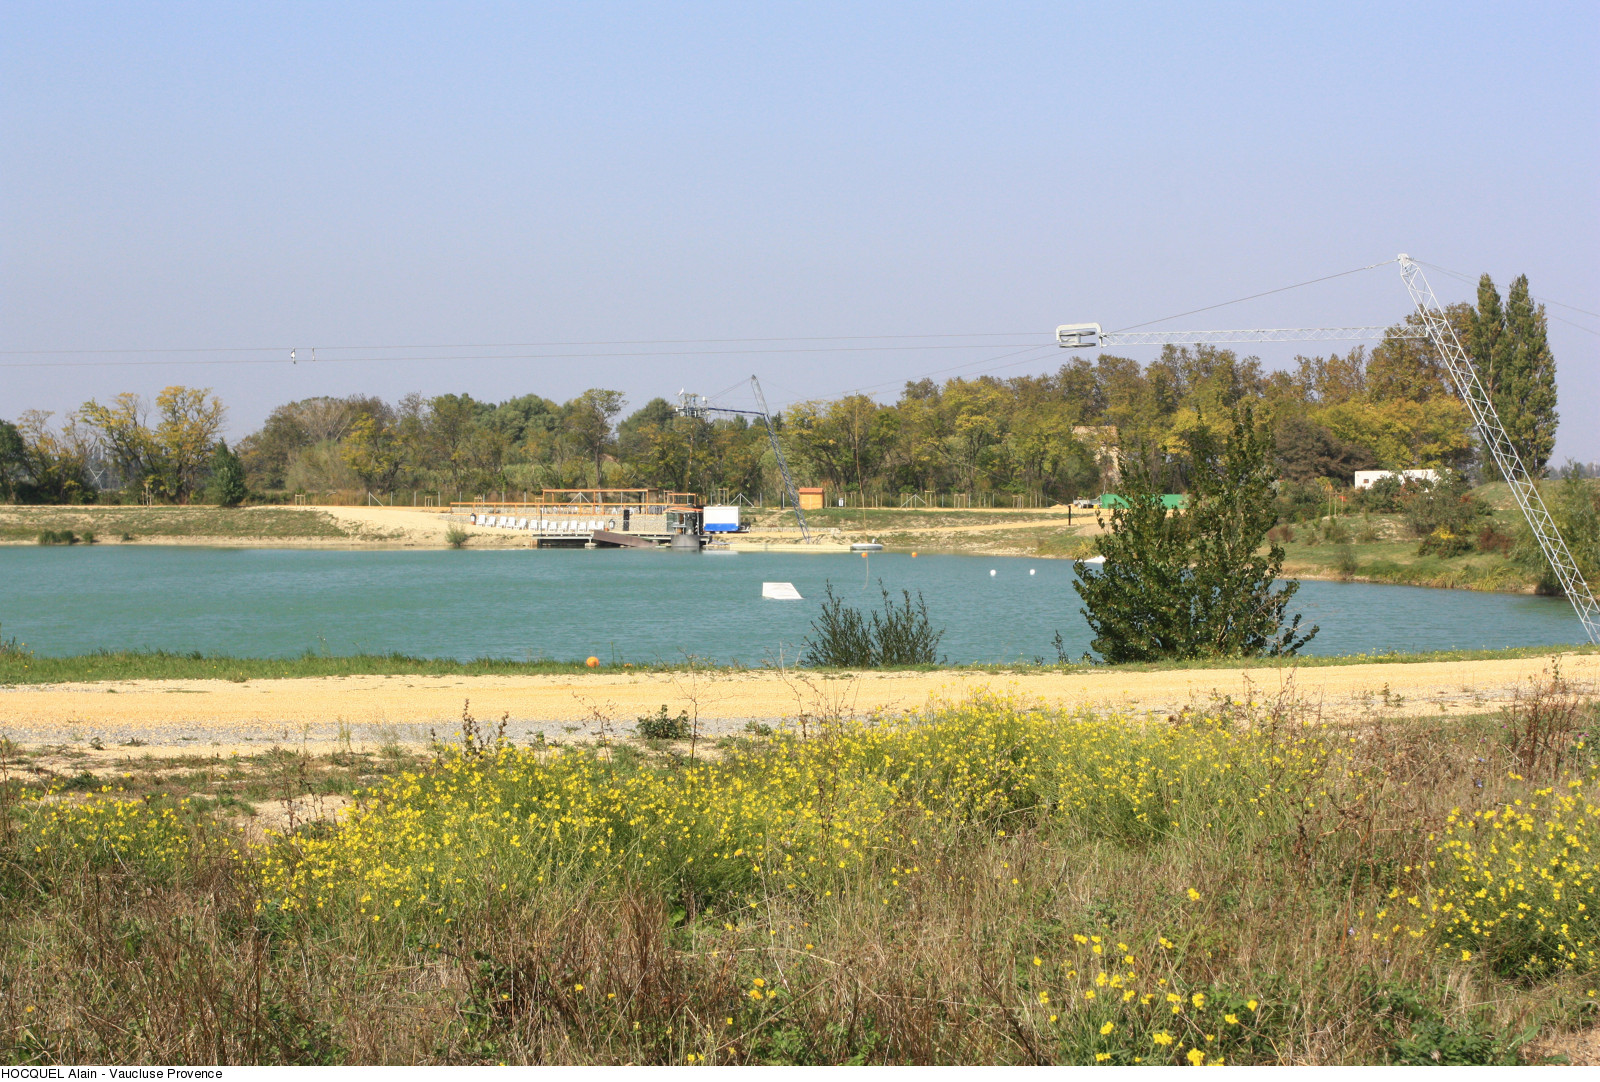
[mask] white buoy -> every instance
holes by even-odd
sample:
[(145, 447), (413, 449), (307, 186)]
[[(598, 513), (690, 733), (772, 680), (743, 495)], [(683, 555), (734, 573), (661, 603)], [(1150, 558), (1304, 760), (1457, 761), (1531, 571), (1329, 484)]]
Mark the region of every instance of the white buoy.
[(995, 569), (990, 569), (989, 573), (991, 577), (995, 577), (997, 573)]
[(1036, 574), (1035, 568), (1034, 570), (1030, 568), (1029, 571), (1029, 575), (1032, 576)]

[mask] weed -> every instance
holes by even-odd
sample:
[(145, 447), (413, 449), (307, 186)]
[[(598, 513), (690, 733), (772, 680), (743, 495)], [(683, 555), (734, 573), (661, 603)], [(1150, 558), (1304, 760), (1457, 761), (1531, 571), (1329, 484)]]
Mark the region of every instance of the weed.
[(456, 525), (452, 525), (447, 530), (445, 539), (448, 546), (453, 549), (462, 549), (468, 542), (471, 536), (467, 531)]
[(669, 715), (667, 704), (662, 704), (655, 714), (639, 716), (636, 723), (636, 732), (642, 738), (652, 740), (688, 740), (691, 735), (691, 724), (688, 712), (682, 711), (675, 717)]

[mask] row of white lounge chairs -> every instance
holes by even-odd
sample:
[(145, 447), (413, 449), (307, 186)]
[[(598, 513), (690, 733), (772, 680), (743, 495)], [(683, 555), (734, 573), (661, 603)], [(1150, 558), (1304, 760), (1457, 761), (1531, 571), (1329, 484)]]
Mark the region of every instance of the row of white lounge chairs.
[(474, 525), (534, 532), (544, 535), (554, 534), (576, 535), (589, 534), (596, 531), (615, 529), (613, 520), (555, 520), (533, 519), (475, 513), (471, 515), (471, 521)]

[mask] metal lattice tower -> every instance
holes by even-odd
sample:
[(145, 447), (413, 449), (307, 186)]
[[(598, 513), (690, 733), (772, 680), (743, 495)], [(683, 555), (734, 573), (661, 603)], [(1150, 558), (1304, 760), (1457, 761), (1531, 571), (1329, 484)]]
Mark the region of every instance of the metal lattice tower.
[(804, 543), (810, 543), (811, 537), (800, 503), (797, 490), (786, 462), (757, 377), (753, 375), (750, 381), (759, 409), (755, 411), (737, 408), (710, 406), (702, 395), (680, 391), (677, 411), (680, 415), (703, 418), (712, 412), (760, 417), (764, 423), (780, 473), (793, 507)]
[(1469, 358), (1419, 266), (1403, 253), (1397, 257), (1405, 283), (1435, 347), (1498, 469), (1507, 482), (1517, 503), (1592, 643), (1600, 644), (1600, 607), (1545, 505), (1535, 483), (1506, 432)]
[(793, 505), (804, 543), (809, 543), (811, 539), (801, 506), (797, 490), (786, 462), (757, 377), (752, 374), (751, 383), (760, 412), (767, 430), (776, 461)]

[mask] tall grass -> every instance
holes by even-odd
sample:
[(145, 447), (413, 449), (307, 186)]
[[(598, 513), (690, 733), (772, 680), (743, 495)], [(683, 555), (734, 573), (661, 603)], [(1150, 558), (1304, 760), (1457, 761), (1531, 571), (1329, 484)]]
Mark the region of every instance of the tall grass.
[(1587, 954), (1541, 946), (1463, 947), (1456, 929), (1418, 916), (1469, 889), (1451, 843), (1496, 808), (1512, 807), (1587, 880), (1539, 902), (1574, 929), (1592, 909), (1594, 810), (1595, 763), (1583, 730), (1572, 730), (1565, 760), (1524, 764), (1511, 737), (1519, 718), (1337, 730), (1282, 704), (1149, 720), (1066, 715), (983, 697), (921, 716), (733, 743), (712, 760), (648, 759), (626, 747), (522, 747), (474, 738), (368, 792), (341, 826), (311, 825), (248, 847), (212, 816), (105, 793), (14, 808), (0, 871), (0, 1055), (11, 1061), (126, 1060), (245, 1062), (1084, 1063), (1507, 1061), (1533, 1033), (1592, 1021), (1595, 964)]

